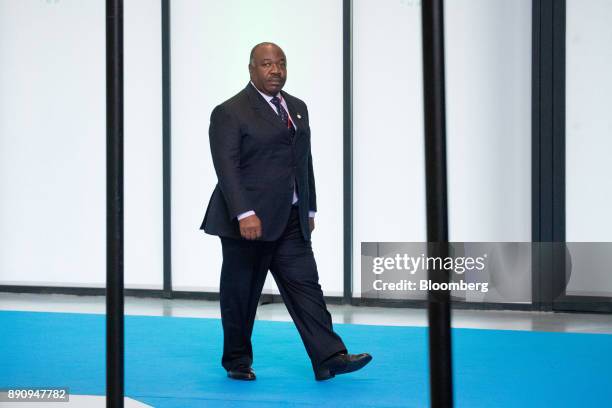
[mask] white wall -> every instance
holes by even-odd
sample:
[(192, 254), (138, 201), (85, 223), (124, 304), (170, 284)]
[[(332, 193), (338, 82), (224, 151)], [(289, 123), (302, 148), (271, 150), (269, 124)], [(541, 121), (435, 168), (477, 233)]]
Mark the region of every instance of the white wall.
[[(612, 194), (610, 159), (612, 127), (612, 117), (610, 113), (610, 96), (612, 92), (612, 80), (609, 75), (612, 62), (612, 29), (609, 23), (612, 18), (612, 2), (605, 0), (567, 0), (566, 68), (566, 241), (571, 242), (612, 242), (612, 218), (609, 213)], [(610, 296), (612, 292), (612, 279), (606, 263), (600, 263), (600, 268), (592, 268), (594, 256), (606, 255), (601, 253), (585, 257), (578, 251), (573, 251), (573, 269), (567, 292), (578, 295), (598, 294)]]
[[(0, 239), (0, 283), (103, 285), (105, 257), (105, 174), (104, 5), (102, 1), (0, 0), (0, 193)], [(172, 2), (173, 278), (176, 289), (217, 291), (221, 262), (220, 241), (198, 230), (215, 180), (208, 143), (209, 116), (213, 107), (242, 89), (248, 81), (247, 65), (250, 48), (259, 41), (275, 41), (284, 48), (290, 64), (286, 90), (309, 103), (319, 208), (313, 242), (325, 295), (340, 295), (342, 286), (342, 1), (320, 0), (308, 3), (275, 0), (264, 3), (236, 0), (225, 2), (178, 0)], [(456, 0), (446, 3), (447, 111), (450, 239), (454, 241), (530, 241), (530, 136), (531, 4), (529, 0)], [(359, 295), (360, 241), (426, 241), (420, 5), (418, 0), (380, 1), (354, 0), (354, 215), (355, 293)], [(130, 286), (161, 287), (162, 243), (160, 9), (157, 0), (129, 0), (125, 8), (126, 128), (126, 281)], [(571, 211), (571, 179), (568, 173), (568, 215)], [(572, 84), (568, 65), (568, 90), (586, 87)], [(268, 281), (265, 290), (276, 292), (273, 282)], [(573, 227), (568, 216), (568, 237)], [(572, 143), (568, 124), (568, 145)]]
[[(105, 278), (105, 187), (105, 10), (103, 1), (64, 0), (58, 1), (26, 0), (0, 0), (0, 7), (0, 179), (0, 276), (0, 284), (66, 285), (71, 286), (103, 286)], [(125, 185), (126, 285), (133, 287), (161, 287), (161, 163), (159, 37), (159, 2), (152, 0), (129, 0), (125, 8)]]
[[(247, 65), (251, 46), (263, 41), (275, 42), (284, 49), (288, 60), (288, 79), (284, 90), (306, 101), (309, 107), (313, 157), (317, 182), (318, 212), (316, 218), (317, 227), (313, 235), (313, 246), (318, 266), (321, 285), (326, 295), (340, 295), (342, 291), (342, 10), (341, 0), (318, 0), (305, 3), (295, 0), (256, 2), (246, 0), (214, 1), (176, 0), (172, 3), (172, 112), (173, 232), (173, 284), (176, 289), (218, 291), (222, 255), (219, 238), (204, 234), (199, 228), (216, 181), (208, 140), (209, 117), (213, 108), (245, 87), (249, 80)], [(269, 274), (264, 291), (278, 293)]]

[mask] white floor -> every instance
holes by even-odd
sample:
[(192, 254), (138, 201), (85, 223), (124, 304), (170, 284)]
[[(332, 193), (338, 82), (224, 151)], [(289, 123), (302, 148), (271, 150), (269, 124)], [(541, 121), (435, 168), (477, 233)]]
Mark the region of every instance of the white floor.
[[(103, 396), (79, 395), (69, 395), (69, 398), (67, 402), (52, 402), (48, 401), (40, 402), (29, 402), (24, 401), (14, 402), (4, 402), (6, 393), (0, 393), (0, 407), (29, 408), (101, 408), (106, 407), (106, 398)], [(142, 403), (129, 398), (124, 398), (124, 408), (146, 408), (151, 406)]]
[[(543, 312), (454, 310), (452, 316), (452, 327), (469, 328), (562, 332), (601, 333), (612, 334), (612, 315)], [(89, 296), (0, 293), (0, 310), (37, 311), (104, 314), (105, 310), (105, 296)], [(427, 326), (427, 310), (406, 308), (360, 307), (341, 305), (327, 305), (335, 323), (411, 326)], [(215, 301), (187, 300), (172, 300), (153, 298), (142, 298), (125, 297), (125, 314), (159, 316), (220, 318), (219, 303)], [(259, 305), (257, 316), (258, 320), (291, 321), (290, 317), (284, 305), (280, 303)]]

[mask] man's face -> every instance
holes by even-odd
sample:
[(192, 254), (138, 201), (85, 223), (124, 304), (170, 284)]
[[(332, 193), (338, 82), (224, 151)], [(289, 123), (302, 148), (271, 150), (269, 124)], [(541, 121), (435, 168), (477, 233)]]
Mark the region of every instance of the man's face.
[(271, 45), (265, 45), (257, 48), (254, 53), (253, 64), (249, 64), (250, 77), (255, 86), (261, 91), (271, 96), (275, 96), (283, 87), (286, 81), (287, 74), (286, 63), (286, 59), (283, 51), (279, 47)]

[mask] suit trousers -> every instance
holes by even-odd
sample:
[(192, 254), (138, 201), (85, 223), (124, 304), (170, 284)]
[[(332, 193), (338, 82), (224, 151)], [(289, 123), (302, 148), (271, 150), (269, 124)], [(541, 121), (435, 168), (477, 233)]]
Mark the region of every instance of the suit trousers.
[(310, 241), (305, 241), (300, 230), (297, 206), (292, 206), (288, 222), (282, 236), (277, 241), (258, 241), (221, 237), (223, 257), (220, 285), (220, 302), (224, 341), (222, 364), (227, 371), (241, 364), (251, 366), (253, 359), (251, 338), (257, 307), (268, 270), (272, 273), (283, 300), (297, 328), (312, 364), (314, 371), (326, 359), (339, 352), (348, 352), (341, 338), (333, 330), (331, 316), (327, 309), (321, 288), (318, 282), (318, 272)]

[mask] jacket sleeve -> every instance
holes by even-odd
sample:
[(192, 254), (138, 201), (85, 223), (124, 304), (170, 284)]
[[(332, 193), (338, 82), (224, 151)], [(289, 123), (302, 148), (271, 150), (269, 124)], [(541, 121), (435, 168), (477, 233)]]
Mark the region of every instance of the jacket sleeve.
[(308, 151), (308, 211), (317, 211), (317, 192), (315, 187), (314, 176), (314, 172), (312, 166), (312, 153)]
[(317, 212), (316, 197), (316, 193), (315, 180), (313, 168), (312, 155), (309, 150), (308, 159), (308, 173), (309, 195), (309, 211)]
[[(311, 149), (311, 145), (309, 142), (308, 163), (308, 176), (309, 198), (309, 212), (317, 212), (316, 195), (316, 189), (314, 172), (313, 165)], [(306, 104), (304, 104), (304, 109), (309, 122), (309, 117), (308, 110)]]
[(240, 178), (240, 160), (241, 138), (240, 126), (236, 120), (220, 105), (212, 111), (210, 122), (209, 133), (210, 147), (214, 166), (220, 189), (224, 197), (230, 213), (230, 220), (235, 218), (240, 214), (252, 209), (249, 204), (243, 187)]

